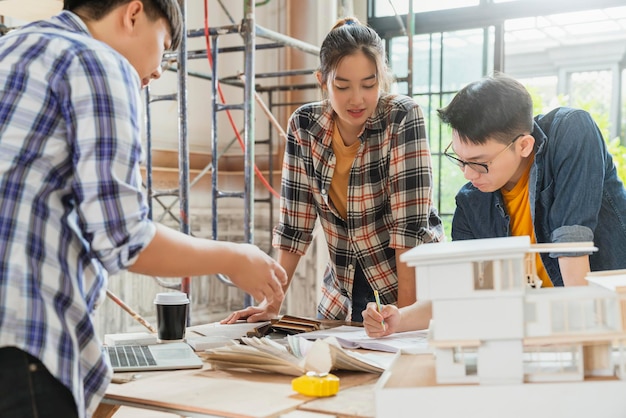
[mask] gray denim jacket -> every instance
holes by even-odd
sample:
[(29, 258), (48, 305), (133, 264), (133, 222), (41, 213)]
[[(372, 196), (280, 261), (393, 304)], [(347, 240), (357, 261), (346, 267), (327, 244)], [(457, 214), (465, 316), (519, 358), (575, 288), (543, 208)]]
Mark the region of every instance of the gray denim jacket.
[[(536, 117), (533, 135), (535, 139), (535, 159), (530, 173), (529, 192), (533, 222), (538, 243), (548, 243), (592, 241), (599, 250), (590, 256), (591, 271), (626, 268), (626, 190), (617, 175), (615, 167), (598, 127), (586, 111), (562, 107)], [(509, 219), (500, 191), (485, 194), (467, 182), (456, 196), (456, 208), (452, 225), (452, 240), (460, 240), (510, 236)], [(555, 252), (541, 255), (546, 270), (555, 286), (562, 286), (563, 282), (558, 263), (558, 256), (573, 256), (582, 254), (564, 254)]]

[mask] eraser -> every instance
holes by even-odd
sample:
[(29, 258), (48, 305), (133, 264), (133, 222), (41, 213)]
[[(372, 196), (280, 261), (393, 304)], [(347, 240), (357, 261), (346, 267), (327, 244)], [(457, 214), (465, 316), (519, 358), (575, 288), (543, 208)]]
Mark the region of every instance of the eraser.
[(152, 333), (144, 332), (139, 332), (137, 333), (130, 333), (110, 334), (106, 334), (104, 338), (104, 344), (108, 346), (125, 345), (148, 345), (157, 344), (157, 335)]

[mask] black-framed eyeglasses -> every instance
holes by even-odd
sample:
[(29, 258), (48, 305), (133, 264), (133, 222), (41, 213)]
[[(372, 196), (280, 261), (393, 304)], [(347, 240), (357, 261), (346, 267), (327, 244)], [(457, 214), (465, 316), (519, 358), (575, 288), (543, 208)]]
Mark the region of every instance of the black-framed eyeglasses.
[(448, 151), (452, 145), (452, 142), (446, 147), (443, 154), (453, 163), (459, 167), (462, 171), (467, 166), (476, 172), (481, 174), (485, 174), (489, 173), (489, 166), (501, 155), (515, 143), (517, 139), (526, 135), (527, 134), (519, 134), (503, 149), (490, 160), (492, 161), (484, 162), (473, 162), (462, 160), (450, 153)]

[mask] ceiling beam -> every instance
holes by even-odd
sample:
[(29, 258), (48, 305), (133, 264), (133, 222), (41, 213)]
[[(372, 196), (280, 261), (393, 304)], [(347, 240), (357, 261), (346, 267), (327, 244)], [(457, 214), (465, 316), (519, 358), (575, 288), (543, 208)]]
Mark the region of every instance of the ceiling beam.
[[(502, 3), (494, 3), (468, 7), (419, 13), (414, 14), (414, 34), (422, 34), (460, 30), (496, 25), (506, 20), (521, 18), (599, 9), (624, 6), (624, 0), (596, 0), (592, 1), (586, 0), (549, 1), (543, 0), (520, 0)], [(384, 17), (371, 17), (368, 22), (383, 38), (402, 35), (402, 31), (395, 16), (386, 16)], [(406, 15), (401, 15), (401, 20), (406, 21)]]

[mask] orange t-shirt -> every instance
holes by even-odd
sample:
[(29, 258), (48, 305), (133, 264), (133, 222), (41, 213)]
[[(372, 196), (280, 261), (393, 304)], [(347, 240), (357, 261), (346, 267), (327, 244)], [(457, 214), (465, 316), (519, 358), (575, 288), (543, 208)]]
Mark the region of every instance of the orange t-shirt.
[[(516, 236), (530, 236), (531, 243), (536, 243), (536, 241), (530, 208), (529, 191), (528, 187), (529, 183), (530, 171), (532, 164), (531, 159), (526, 170), (518, 182), (513, 189), (509, 191), (501, 188), (501, 192), (510, 218), (511, 235)], [(542, 287), (554, 287), (545, 269), (539, 253), (536, 253), (536, 268), (538, 277), (542, 280)]]
[(329, 196), (333, 204), (343, 219), (347, 219), (347, 196), (350, 176), (350, 172), (360, 145), (360, 140), (349, 146), (346, 146), (339, 132), (337, 125), (335, 123), (332, 140), (332, 149), (336, 158), (336, 165), (330, 185)]

